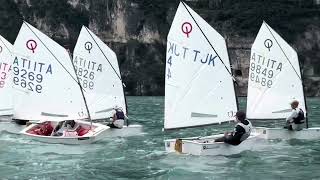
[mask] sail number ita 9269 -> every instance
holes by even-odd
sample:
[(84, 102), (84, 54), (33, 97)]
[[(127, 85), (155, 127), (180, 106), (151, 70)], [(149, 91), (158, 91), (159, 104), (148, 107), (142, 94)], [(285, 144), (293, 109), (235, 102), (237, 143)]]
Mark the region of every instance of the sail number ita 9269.
[(28, 72), (26, 69), (20, 69), (17, 67), (13, 67), (13, 75), (14, 73), (13, 82), (14, 84), (30, 91), (34, 91), (38, 93), (41, 93), (42, 89), (42, 85), (41, 84), (43, 80), (43, 75), (39, 73), (37, 74), (31, 71)]
[(13, 70), (13, 82), (15, 86), (23, 89), (29, 91), (37, 93), (42, 93), (43, 89), (43, 82), (47, 76), (52, 76), (53, 72), (53, 68), (51, 64), (32, 60), (20, 57), (15, 57), (12, 70)]

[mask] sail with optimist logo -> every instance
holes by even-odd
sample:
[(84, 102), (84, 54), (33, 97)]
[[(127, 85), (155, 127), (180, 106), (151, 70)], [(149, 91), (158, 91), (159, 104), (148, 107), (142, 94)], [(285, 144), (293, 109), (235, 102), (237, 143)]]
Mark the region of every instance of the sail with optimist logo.
[(167, 39), (166, 64), (165, 85), (165, 112), (164, 129), (170, 129), (190, 127), (201, 126), (220, 123), (232, 120), (235, 113), (238, 109), (233, 80), (225, 39), (203, 19), (187, 5), (182, 2), (180, 3), (170, 29)]
[(103, 119), (112, 117), (112, 111), (115, 106), (122, 107), (124, 113), (127, 113), (125, 98), (123, 89), (123, 85), (116, 55), (104, 42), (91, 31), (87, 27), (83, 26), (82, 28), (75, 47), (73, 55), (73, 61), (79, 81), (84, 90), (84, 94), (86, 98), (91, 117), (93, 120), (98, 119)]
[(11, 69), (11, 65), (13, 61), (12, 53), (13, 51), (13, 45), (0, 35), (0, 101), (0, 116), (7, 115), (11, 115), (13, 114), (13, 110), (12, 89), (12, 82)]
[(74, 69), (68, 53), (64, 48), (31, 25), (25, 22), (24, 21), (14, 44), (14, 58), (12, 66), (13, 83), (13, 87), (15, 91), (14, 100), (14, 119), (27, 120), (49, 120), (53, 121), (79, 119), (88, 117), (79, 116), (79, 112), (85, 111), (85, 107), (84, 100), (81, 94)]
[(282, 119), (288, 117), (291, 111), (290, 104), (293, 100), (299, 100), (299, 107), (306, 113), (306, 106), (303, 87), (298, 58), (296, 51), (276, 32), (264, 21), (252, 46), (251, 51), (250, 65), (248, 81), (247, 110), (247, 117), (250, 119)]

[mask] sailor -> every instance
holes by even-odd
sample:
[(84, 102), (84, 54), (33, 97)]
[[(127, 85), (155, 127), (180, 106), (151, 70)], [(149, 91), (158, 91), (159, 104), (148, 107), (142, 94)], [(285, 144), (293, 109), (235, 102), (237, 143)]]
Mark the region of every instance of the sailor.
[(120, 129), (123, 128), (124, 124), (124, 122), (127, 118), (123, 111), (124, 110), (120, 107), (116, 106), (113, 108), (112, 117), (112, 122), (107, 125), (111, 128), (116, 128)]
[(78, 136), (77, 130), (79, 126), (74, 120), (67, 120), (65, 123), (65, 127), (63, 133), (63, 135), (61, 136), (68, 137), (74, 137)]
[(305, 119), (303, 110), (300, 108), (298, 108), (299, 104), (299, 101), (295, 100), (290, 103), (292, 110), (291, 114), (286, 119), (286, 124), (285, 128), (288, 128), (288, 130), (293, 130), (298, 131), (303, 129), (303, 127), (304, 119)]
[(239, 110), (236, 114), (236, 121), (237, 123), (235, 127), (233, 132), (229, 133), (230, 132), (226, 132), (223, 137), (216, 139), (215, 142), (224, 142), (228, 144), (234, 145), (238, 145), (243, 141), (247, 139), (250, 135), (252, 127), (252, 125), (250, 121), (246, 119), (246, 115), (244, 112), (240, 111)]
[(74, 120), (67, 120), (65, 121), (60, 121), (55, 128), (52, 133), (51, 136), (77, 136), (77, 130), (79, 126)]
[(62, 136), (63, 135), (64, 125), (65, 121), (59, 121), (61, 122), (57, 122), (59, 123), (57, 124), (52, 132), (51, 136)]

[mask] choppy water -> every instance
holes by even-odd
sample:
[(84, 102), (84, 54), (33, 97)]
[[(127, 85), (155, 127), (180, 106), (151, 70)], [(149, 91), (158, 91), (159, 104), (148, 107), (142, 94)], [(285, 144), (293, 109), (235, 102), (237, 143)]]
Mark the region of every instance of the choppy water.
[[(20, 136), (4, 132), (0, 133), (0, 179), (174, 179), (197, 179), (253, 179), (320, 179), (320, 141), (300, 141), (296, 140), (286, 141), (265, 141), (260, 151), (247, 151), (231, 156), (206, 156), (200, 157), (187, 155), (165, 154), (163, 140), (167, 138), (206, 135), (232, 129), (232, 124), (221, 127), (213, 126), (205, 128), (198, 128), (169, 132), (162, 132), (163, 122), (163, 97), (128, 97), (129, 113), (131, 120), (143, 124), (145, 134), (141, 136), (109, 139), (90, 145), (59, 145), (47, 144), (24, 139)], [(308, 99), (310, 122), (310, 126), (320, 126), (320, 99)], [(241, 109), (245, 108), (245, 98), (240, 98)], [(274, 126), (273, 122), (268, 122), (268, 126)]]

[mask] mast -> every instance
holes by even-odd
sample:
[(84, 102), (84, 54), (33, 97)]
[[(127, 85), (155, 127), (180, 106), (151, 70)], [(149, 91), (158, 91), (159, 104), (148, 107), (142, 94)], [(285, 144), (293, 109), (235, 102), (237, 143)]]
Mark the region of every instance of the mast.
[(126, 108), (125, 106), (126, 110), (126, 117), (127, 115), (126, 123), (128, 127), (129, 125), (129, 120), (128, 115), (128, 111), (127, 98), (126, 99), (124, 88), (126, 87), (124, 83), (122, 83), (123, 87), (123, 91), (125, 103)]
[(309, 127), (308, 118), (308, 110), (307, 105), (306, 96), (304, 92), (305, 86), (304, 87), (304, 82), (302, 76), (303, 78), (302, 73), (302, 69), (300, 61), (299, 60), (299, 65), (301, 77), (302, 87), (303, 95), (305, 104), (305, 108), (306, 112), (305, 111), (306, 115), (305, 119), (306, 121), (306, 129), (310, 128)]
[(79, 77), (78, 77), (76, 69), (74, 65), (71, 57), (71, 53), (69, 53), (69, 51), (68, 51), (73, 69), (76, 75), (77, 79), (77, 84), (78, 84), (83, 98), (85, 105), (89, 120), (90, 120), (90, 129), (92, 129), (92, 121), (89, 109), (88, 108), (87, 102), (83, 91), (85, 90), (83, 89), (79, 80)]
[[(104, 52), (96, 41), (94, 37), (93, 37), (91, 33), (86, 26), (84, 26), (86, 30), (99, 49), (100, 51), (103, 55), (109, 64), (112, 69), (119, 79), (122, 85), (123, 93), (125, 104), (126, 108), (125, 106), (126, 112), (126, 116), (128, 116), (128, 112), (127, 101), (124, 90), (125, 86), (126, 87), (122, 80), (121, 75), (122, 74), (118, 74), (115, 68), (114, 66), (113, 68), (113, 66), (108, 58), (105, 54)], [(127, 118), (126, 124), (127, 122), (127, 126), (129, 125), (129, 121)]]
[[(236, 85), (238, 88), (238, 83), (236, 81), (235, 77), (234, 77), (232, 72), (232, 68), (230, 68), (231, 70), (231, 77), (232, 75), (234, 82), (233, 80), (233, 85), (235, 97), (237, 110), (238, 112), (239, 110), (238, 96), (237, 96), (238, 94), (238, 90), (237, 92)], [(230, 60), (230, 58), (228, 48), (228, 42), (226, 39), (225, 43), (226, 41), (227, 52), (229, 60)], [(230, 63), (231, 65), (231, 60)]]

